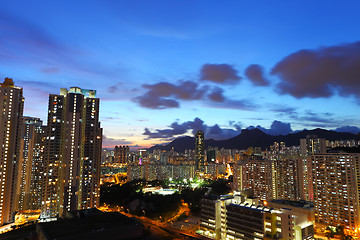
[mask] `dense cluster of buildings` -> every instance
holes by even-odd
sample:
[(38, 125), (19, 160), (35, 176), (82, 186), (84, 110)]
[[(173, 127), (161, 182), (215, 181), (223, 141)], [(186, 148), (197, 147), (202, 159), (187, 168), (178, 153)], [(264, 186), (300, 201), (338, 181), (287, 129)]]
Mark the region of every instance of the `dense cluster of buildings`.
[[(137, 157), (134, 153), (130, 155), (127, 169), (127, 177), (129, 181), (136, 179), (144, 179), (148, 181), (157, 180), (180, 179), (187, 179), (194, 178), (200, 174), (204, 177), (215, 178), (221, 175), (225, 175), (227, 168), (226, 161), (221, 161), (220, 164), (215, 162), (217, 151), (219, 159), (226, 159), (226, 157), (230, 159), (229, 155), (231, 155), (232, 151), (223, 153), (223, 149), (219, 151), (212, 149), (205, 151), (204, 134), (202, 131), (197, 131), (195, 135), (195, 150), (188, 150), (183, 154), (179, 154), (173, 150), (169, 151), (165, 151), (155, 150), (150, 154), (143, 152)], [(206, 155), (205, 152), (213, 154)]]
[(24, 98), (22, 92), (22, 88), (16, 87), (11, 79), (6, 78), (0, 87), (0, 99), (2, 111), (0, 115), (0, 145), (0, 225), (13, 221), (16, 211), (41, 210), (41, 219), (48, 219), (60, 217), (73, 210), (85, 209), (99, 206), (100, 179), (102, 138), (102, 131), (99, 120), (99, 98), (96, 98), (96, 91), (72, 87), (68, 90), (62, 88), (59, 94), (50, 94), (48, 105), (48, 119), (46, 127), (39, 118), (31, 117), (23, 117)]
[[(314, 231), (310, 229), (303, 230), (304, 226), (312, 228), (314, 223), (325, 226), (344, 226), (349, 233), (356, 233), (360, 226), (360, 208), (359, 204), (360, 174), (360, 153), (352, 153), (330, 150), (331, 146), (350, 147), (359, 145), (358, 141), (352, 140), (330, 142), (325, 139), (314, 136), (308, 136), (300, 141), (300, 146), (287, 147), (285, 143), (275, 143), (268, 150), (262, 151), (256, 148), (252, 148), (245, 150), (206, 149), (202, 142), (203, 134), (195, 133), (195, 150), (189, 150), (182, 154), (171, 151), (162, 151), (156, 150), (152, 153), (142, 153), (143, 158), (141, 164), (138, 158), (133, 157), (128, 166), (128, 180), (138, 179), (157, 180), (184, 178), (193, 178), (197, 176), (215, 178), (220, 176), (224, 177), (229, 167), (233, 175), (233, 190), (241, 192), (250, 188), (258, 204), (248, 205), (242, 202), (238, 207), (234, 207), (236, 200), (227, 196), (217, 196), (216, 201), (222, 202), (234, 211), (241, 208), (244, 213), (249, 214), (249, 210), (261, 212), (262, 216), (282, 213), (287, 209), (294, 209), (294, 205), (299, 205), (301, 210), (308, 209), (311, 213), (311, 221), (305, 221), (294, 225), (294, 220), (305, 219), (297, 214), (292, 213), (291, 236), (282, 239), (311, 239)], [(204, 234), (208, 233), (210, 237), (220, 236), (220, 239), (248, 239), (230, 234), (233, 229), (226, 233), (211, 233), (209, 226), (213, 226), (214, 222), (200, 225)], [(261, 239), (275, 239), (284, 235), (284, 230), (268, 234), (264, 229), (262, 233), (253, 237)], [(272, 210), (273, 203), (281, 200), (287, 203), (283, 206), (278, 206)], [(228, 222), (236, 216), (226, 216), (224, 222)], [(269, 224), (264, 220), (260, 225)], [(284, 206), (291, 203), (291, 207)]]
[[(360, 189), (360, 153), (350, 153), (343, 151), (328, 151), (326, 145), (326, 140), (315, 136), (308, 136), (300, 141), (300, 148), (288, 147), (283, 144), (276, 143), (267, 151), (260, 155), (247, 156), (233, 165), (233, 188), (237, 191), (244, 191), (251, 188), (254, 198), (259, 202), (255, 203), (243, 204), (244, 201), (235, 201), (233, 197), (219, 197), (214, 200), (205, 199), (203, 204), (205, 209), (208, 204), (225, 206), (220, 212), (221, 217), (231, 205), (232, 212), (237, 211), (242, 212), (246, 215), (258, 216), (257, 223), (265, 228), (255, 229), (254, 219), (242, 220), (252, 228), (241, 227), (229, 223), (235, 219), (226, 215), (221, 223), (225, 222), (230, 230), (219, 228), (218, 233), (213, 225), (206, 220), (208, 213), (203, 212), (201, 226), (204, 234), (216, 239), (278, 239), (280, 235), (282, 239), (313, 239), (313, 231), (303, 229), (303, 227), (310, 226), (308, 222), (300, 223), (301, 231), (296, 234), (296, 219), (300, 219), (297, 213), (292, 213), (294, 220), (289, 228), (292, 232), (288, 236), (287, 228), (283, 229), (283, 222), (278, 224), (278, 231), (275, 235), (268, 232), (265, 227), (270, 225), (265, 216), (271, 212), (284, 211), (281, 209), (294, 209), (294, 206), (279, 206), (272, 203), (282, 201), (294, 204), (306, 203), (307, 208), (311, 205), (314, 222), (320, 226), (344, 226), (348, 233), (354, 234), (359, 231), (360, 221), (359, 193)], [(241, 213), (238, 218), (246, 219)], [(214, 208), (210, 214), (216, 214)], [(276, 209), (270, 211), (266, 207)]]

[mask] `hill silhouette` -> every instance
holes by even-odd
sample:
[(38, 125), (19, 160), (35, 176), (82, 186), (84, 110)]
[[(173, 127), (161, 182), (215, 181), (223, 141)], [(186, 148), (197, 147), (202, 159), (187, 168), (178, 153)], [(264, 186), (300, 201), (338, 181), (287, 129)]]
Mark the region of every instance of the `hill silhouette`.
[[(316, 135), (320, 138), (324, 138), (331, 141), (340, 140), (346, 140), (351, 139), (360, 140), (359, 134), (355, 134), (344, 132), (339, 132), (317, 128), (312, 130), (304, 130), (299, 132), (286, 135), (281, 135), (277, 136), (269, 135), (263, 132), (259, 129), (255, 128), (250, 130), (246, 129), (242, 130), (239, 135), (229, 139), (222, 140), (206, 139), (205, 142), (205, 148), (214, 147), (230, 149), (246, 149), (249, 147), (261, 147), (262, 149), (266, 149), (270, 147), (275, 142), (285, 142), (286, 146), (295, 146), (300, 145), (300, 139), (304, 138), (308, 135)], [(184, 136), (186, 137), (180, 137), (165, 145), (156, 145), (148, 149), (151, 151), (157, 149), (170, 151), (173, 147), (176, 152), (183, 152), (188, 149), (194, 149), (195, 143), (194, 137)]]

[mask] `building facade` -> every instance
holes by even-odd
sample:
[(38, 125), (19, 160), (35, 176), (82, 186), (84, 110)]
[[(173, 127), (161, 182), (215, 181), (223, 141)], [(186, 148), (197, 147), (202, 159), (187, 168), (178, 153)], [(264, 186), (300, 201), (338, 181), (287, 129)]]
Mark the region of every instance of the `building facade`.
[(321, 154), (326, 153), (326, 139), (322, 138), (318, 138), (318, 136), (314, 135), (307, 135), (305, 139), (300, 139), (300, 153), (304, 156), (310, 155), (313, 154)]
[(345, 226), (355, 232), (360, 226), (359, 198), (360, 188), (360, 153), (328, 153), (326, 154), (316, 154), (308, 156), (310, 182), (309, 191), (310, 200), (314, 202), (315, 210), (316, 222), (324, 223), (335, 227), (339, 225)]
[(303, 175), (303, 169), (302, 160), (299, 155), (284, 155), (276, 155), (272, 156), (272, 178), (273, 186), (274, 198), (278, 199), (282, 199), (295, 201), (304, 200)]
[(24, 117), (24, 121), (21, 140), (21, 147), (18, 183), (19, 188), (17, 193), (19, 201), (19, 205), (18, 209), (23, 211), (28, 210), (36, 210), (41, 208), (41, 201), (42, 185), (44, 174), (43, 170), (44, 166), (44, 148), (45, 128), (42, 124), (42, 122), (39, 118), (29, 117)]
[(47, 138), (45, 144), (45, 172), (43, 197), (42, 204), (41, 218), (51, 218), (62, 216), (68, 212), (74, 210), (90, 208), (99, 206), (100, 177), (101, 167), (102, 131), (100, 127), (99, 116), (99, 98), (96, 98), (96, 91), (84, 89), (72, 86), (69, 90), (61, 88), (60, 95), (50, 94), (49, 99), (47, 134)]
[(127, 164), (128, 162), (129, 147), (127, 146), (115, 146), (114, 151), (114, 163)]
[(313, 239), (314, 235), (313, 224), (314, 215), (313, 206), (307, 202), (292, 202), (293, 205), (283, 202), (279, 203), (275, 206), (270, 207), (259, 205), (257, 199), (235, 194), (232, 196), (206, 196), (201, 202), (201, 209), (200, 228), (199, 233), (209, 238), (218, 240), (223, 239), (244, 239), (248, 240), (253, 239), (257, 240), (264, 239), (280, 239), (289, 240), (296, 239), (308, 240)]
[(162, 164), (154, 164), (148, 163), (143, 165), (131, 164), (133, 165), (128, 165), (127, 170), (127, 180), (130, 181), (137, 179), (143, 179), (147, 181), (158, 180), (167, 180), (171, 178), (174, 179), (186, 179), (195, 178), (195, 165), (184, 165)]
[(4, 82), (0, 84), (0, 102), (1, 106), (0, 123), (0, 170), (0, 225), (12, 221), (14, 213), (18, 207), (18, 200), (16, 195), (18, 183), (17, 184), (20, 152), (20, 144), (22, 124), (24, 100), (22, 88), (16, 87), (12, 79), (8, 78), (5, 78)]
[(233, 182), (234, 190), (238, 191), (242, 191), (246, 189), (252, 189), (254, 192), (254, 196), (259, 198), (262, 200), (267, 200), (276, 198), (276, 193), (274, 188), (275, 184), (273, 181), (274, 177), (272, 167), (272, 161), (265, 159), (248, 159), (234, 165), (234, 173)]
[(205, 154), (205, 150), (204, 133), (200, 130), (196, 132), (195, 137), (195, 160), (197, 167), (198, 170), (202, 170), (202, 169), (204, 165)]

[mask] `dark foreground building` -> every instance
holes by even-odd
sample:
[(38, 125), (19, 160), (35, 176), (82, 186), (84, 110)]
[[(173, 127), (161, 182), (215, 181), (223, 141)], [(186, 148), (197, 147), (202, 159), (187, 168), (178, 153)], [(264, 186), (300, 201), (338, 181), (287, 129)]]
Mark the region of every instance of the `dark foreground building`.
[(74, 217), (72, 218), (61, 220), (55, 222), (39, 223), (36, 227), (36, 240), (80, 240), (84, 239), (88, 240), (107, 239), (119, 240), (124, 239), (140, 239), (143, 235), (143, 225), (134, 219), (115, 212), (105, 213), (95, 209), (88, 209), (84, 210), (80, 210), (73, 213)]

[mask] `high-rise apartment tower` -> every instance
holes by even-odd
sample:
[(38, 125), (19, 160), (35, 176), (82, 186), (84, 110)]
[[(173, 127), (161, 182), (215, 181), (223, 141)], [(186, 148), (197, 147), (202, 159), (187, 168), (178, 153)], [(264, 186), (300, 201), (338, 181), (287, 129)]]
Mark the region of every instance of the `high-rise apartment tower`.
[(17, 178), (19, 157), (20, 153), (20, 143), (22, 123), (24, 101), (22, 88), (16, 87), (13, 82), (13, 80), (9, 78), (5, 78), (4, 82), (0, 84), (0, 104), (1, 108), (0, 121), (0, 225), (11, 221), (16, 210), (18, 201), (16, 198)]
[(42, 182), (44, 175), (43, 171), (44, 163), (44, 153), (45, 127), (41, 125), (43, 123), (39, 118), (29, 117), (24, 117), (21, 141), (21, 148), (19, 165), (18, 176), (18, 186), (17, 193), (19, 201), (18, 210), (35, 210), (40, 209), (41, 205)]
[(204, 163), (205, 148), (204, 137), (204, 133), (200, 130), (196, 132), (195, 137), (195, 160), (197, 167), (198, 171), (199, 170), (203, 169)]
[(99, 120), (99, 98), (96, 98), (96, 91), (92, 90), (82, 89), (78, 87), (71, 87), (69, 91), (67, 89), (61, 88), (60, 95), (50, 94), (49, 99), (47, 133), (48, 137), (45, 147), (45, 174), (41, 218), (51, 218), (62, 216), (67, 212), (74, 210), (90, 208), (99, 206), (100, 177), (102, 137), (102, 131)]
[(360, 153), (343, 153), (315, 154), (308, 156), (310, 181), (309, 194), (310, 199), (314, 202), (315, 210), (315, 217), (317, 222), (324, 223), (332, 226), (336, 226), (340, 225), (344, 226), (350, 230), (356, 232), (360, 227), (360, 208), (359, 204), (360, 188)]
[(115, 146), (114, 151), (114, 163), (127, 164), (128, 162), (129, 146)]

